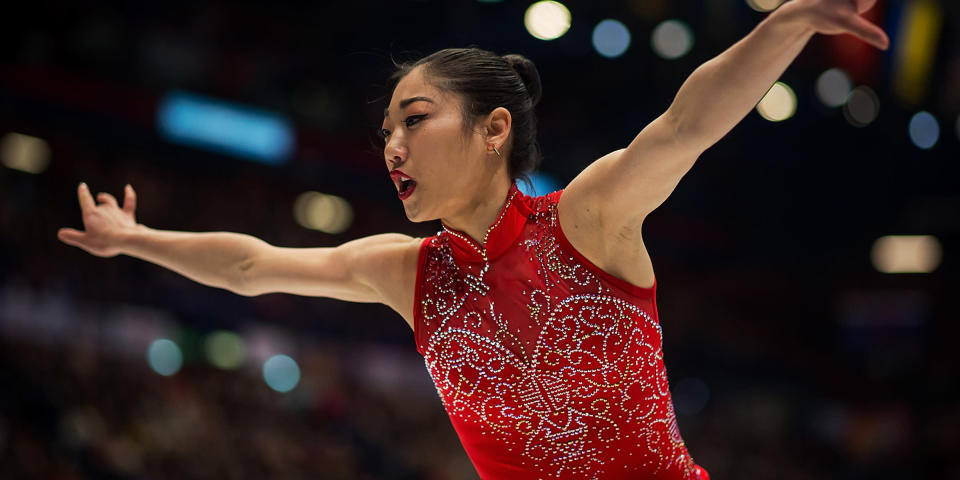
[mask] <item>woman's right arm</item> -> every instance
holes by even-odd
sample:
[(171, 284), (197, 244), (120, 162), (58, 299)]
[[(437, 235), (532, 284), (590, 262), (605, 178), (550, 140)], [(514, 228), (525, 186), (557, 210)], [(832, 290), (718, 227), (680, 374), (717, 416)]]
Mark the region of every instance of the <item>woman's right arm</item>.
[(78, 193), (85, 231), (66, 228), (58, 230), (58, 238), (65, 243), (79, 247), (96, 256), (107, 257), (124, 254), (155, 263), (205, 285), (226, 289), (242, 295), (251, 296), (275, 292), (327, 297), (356, 302), (383, 303), (393, 308), (412, 324), (412, 296), (419, 240), (402, 234), (390, 233), (356, 239), (336, 247), (304, 248), (277, 247), (249, 235), (227, 232), (187, 232), (156, 230), (135, 222), (136, 195), (131, 186), (127, 185), (122, 209), (111, 195), (104, 193), (96, 195), (101, 204), (95, 203), (86, 185), (80, 184)]

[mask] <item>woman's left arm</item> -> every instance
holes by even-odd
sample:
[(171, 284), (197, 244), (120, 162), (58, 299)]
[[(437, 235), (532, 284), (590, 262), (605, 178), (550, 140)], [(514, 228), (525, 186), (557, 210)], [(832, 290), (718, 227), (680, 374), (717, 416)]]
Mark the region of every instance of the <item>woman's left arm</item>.
[(668, 110), (644, 128), (627, 147), (605, 156), (592, 163), (567, 186), (564, 195), (573, 209), (588, 208), (599, 214), (600, 223), (608, 235), (626, 231), (639, 231), (640, 224), (648, 213), (663, 203), (702, 152), (718, 141), (748, 114), (801, 51), (815, 33), (835, 34), (850, 33), (881, 49), (886, 49), (889, 41), (884, 31), (860, 15), (871, 8), (877, 0), (791, 0), (769, 15), (745, 37), (716, 57), (699, 66), (682, 85)]

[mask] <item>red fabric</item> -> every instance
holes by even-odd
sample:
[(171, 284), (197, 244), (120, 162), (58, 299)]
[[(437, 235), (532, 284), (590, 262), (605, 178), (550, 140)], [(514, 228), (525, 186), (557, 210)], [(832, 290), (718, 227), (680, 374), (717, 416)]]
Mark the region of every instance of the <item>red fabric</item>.
[(422, 242), (418, 264), (415, 311), (415, 339), (449, 418), (480, 477), (485, 480), (515, 479), (708, 479), (690, 456), (678, 430), (665, 369), (655, 299), (656, 285), (644, 289), (602, 271), (573, 248), (558, 225), (557, 205), (563, 190), (539, 197), (526, 196), (514, 184), (484, 246), (448, 227)]

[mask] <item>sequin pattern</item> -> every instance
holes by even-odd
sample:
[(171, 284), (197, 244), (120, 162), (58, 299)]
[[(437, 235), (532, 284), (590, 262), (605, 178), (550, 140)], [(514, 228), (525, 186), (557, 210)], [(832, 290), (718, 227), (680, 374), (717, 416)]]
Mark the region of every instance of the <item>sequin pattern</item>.
[(558, 227), (557, 202), (560, 191), (543, 197), (520, 197), (532, 211), (512, 247), (498, 258), (475, 264), (456, 261), (450, 245), (452, 232), (444, 230), (430, 239), (424, 260), (418, 334), (427, 369), (467, 453), (483, 478), (548, 478), (581, 479), (618, 478), (631, 472), (639, 478), (692, 479), (694, 464), (680, 435), (672, 405), (662, 351), (661, 332), (652, 300), (628, 296), (562, 249), (555, 234)]

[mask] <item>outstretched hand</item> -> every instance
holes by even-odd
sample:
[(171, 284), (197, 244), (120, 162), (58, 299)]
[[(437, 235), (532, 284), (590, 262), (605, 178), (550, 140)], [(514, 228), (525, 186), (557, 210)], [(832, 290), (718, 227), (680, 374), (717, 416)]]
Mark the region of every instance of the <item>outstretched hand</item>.
[(85, 182), (78, 186), (77, 192), (85, 230), (81, 231), (70, 228), (62, 228), (57, 232), (58, 239), (67, 244), (79, 247), (96, 256), (103, 257), (111, 257), (120, 253), (120, 242), (124, 233), (135, 230), (137, 226), (134, 214), (136, 206), (136, 194), (130, 185), (125, 186), (124, 204), (121, 209), (114, 197), (108, 193), (98, 193), (97, 198), (100, 203), (96, 204)]
[(886, 50), (889, 46), (889, 38), (881, 28), (864, 18), (862, 14), (872, 8), (877, 0), (794, 0), (788, 4), (795, 12), (802, 19), (818, 33), (827, 34), (851, 34), (882, 50)]

